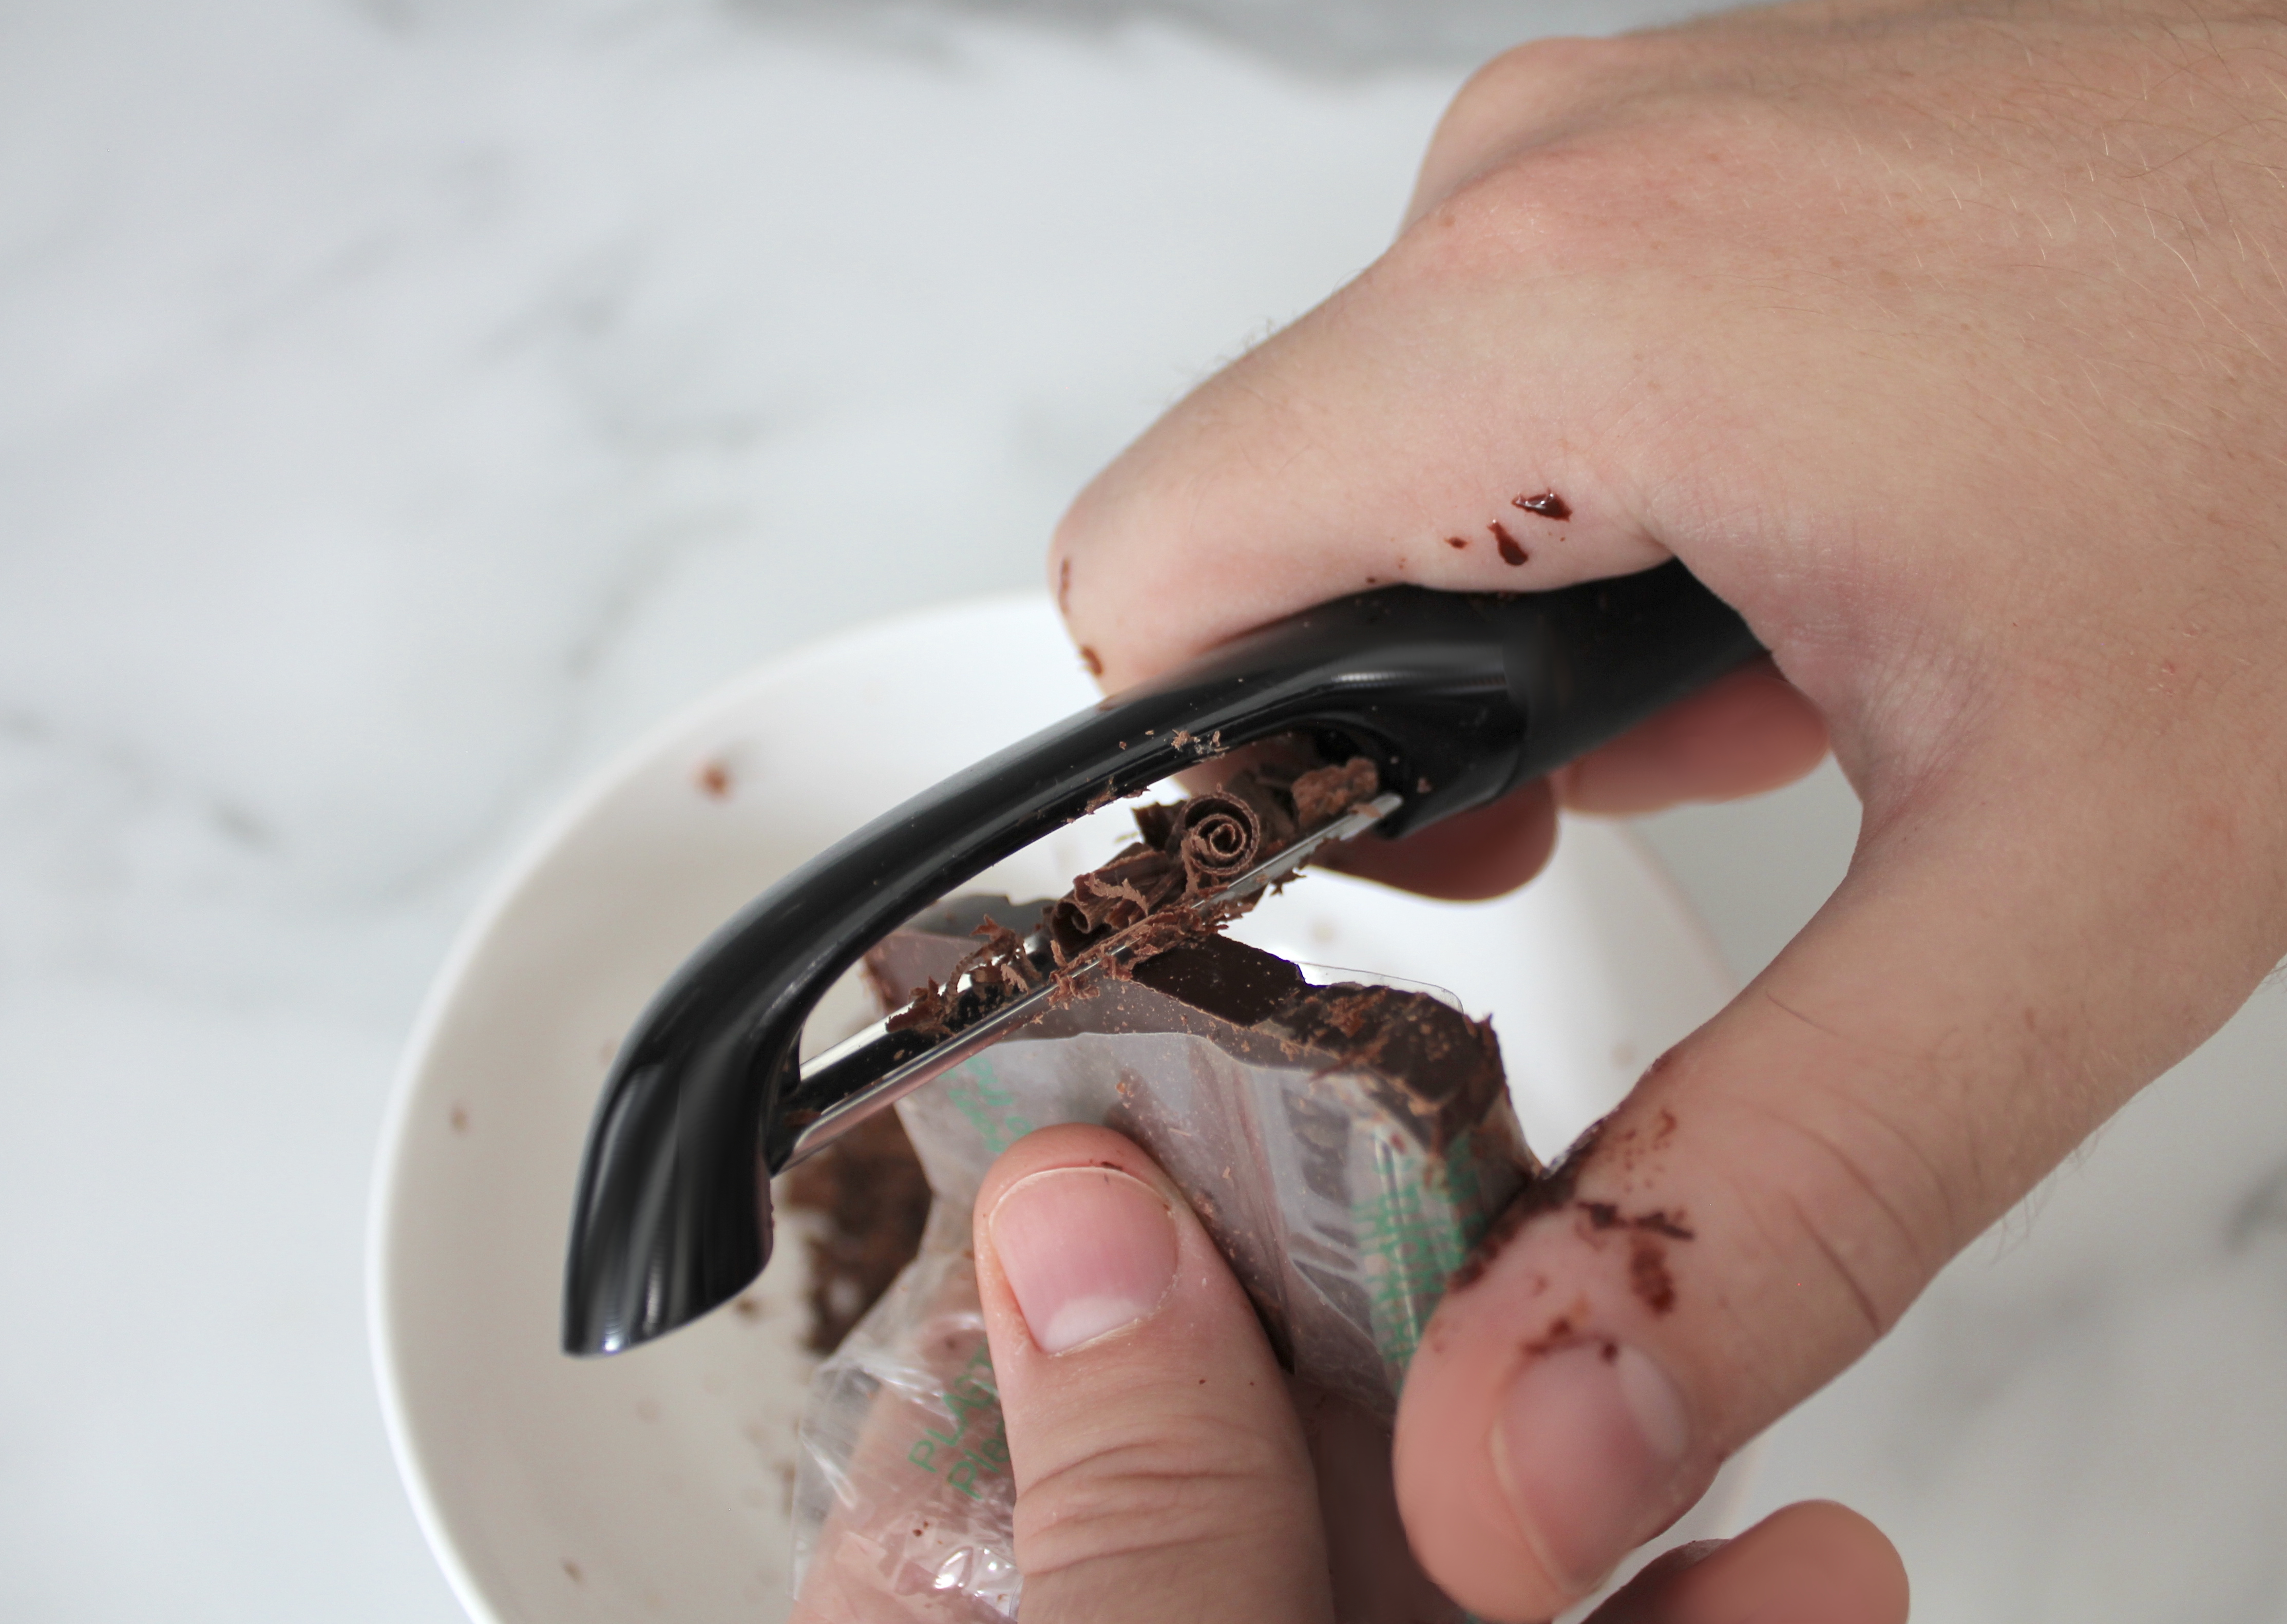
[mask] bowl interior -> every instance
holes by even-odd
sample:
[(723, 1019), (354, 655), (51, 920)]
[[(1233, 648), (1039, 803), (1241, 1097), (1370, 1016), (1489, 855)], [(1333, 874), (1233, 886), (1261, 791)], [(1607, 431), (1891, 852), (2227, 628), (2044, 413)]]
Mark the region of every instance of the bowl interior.
[[(727, 915), (799, 862), (912, 793), (1096, 699), (1045, 598), (977, 601), (843, 635), (752, 673), (653, 734), (555, 819), (467, 929), (433, 990), (394, 1094), (376, 1182), (370, 1281), (376, 1364), (392, 1440), (426, 1533), (470, 1613), (485, 1620), (775, 1620), (785, 1613), (793, 1430), (809, 1368), (787, 1332), (802, 1311), (787, 1270), (773, 1269), (735, 1305), (658, 1343), (608, 1360), (574, 1360), (557, 1351), (557, 1302), (574, 1176), (596, 1096), (618, 1040), (654, 988)], [(1547, 1155), (1615, 1103), (1646, 1062), (1713, 1012), (1732, 988), (1691, 914), (1642, 850), (1609, 824), (1569, 823), (1549, 871), (1516, 896), (1474, 905), (1437, 904), (1320, 874), (1264, 905), (1233, 932), (1291, 959), (1439, 985), (1495, 1021), (1527, 1137)], [(974, 888), (1051, 895), (1132, 836), (1124, 811), (1113, 806), (990, 871)], [(848, 1000), (814, 1022), (813, 1038), (864, 1018)]]

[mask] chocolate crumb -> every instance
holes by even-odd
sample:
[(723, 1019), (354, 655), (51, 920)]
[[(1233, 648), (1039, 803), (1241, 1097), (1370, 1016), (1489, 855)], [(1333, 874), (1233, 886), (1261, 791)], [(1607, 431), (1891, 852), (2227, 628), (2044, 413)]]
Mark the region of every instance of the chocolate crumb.
[(1656, 1314), (1665, 1315), (1673, 1310), (1676, 1300), (1674, 1285), (1666, 1265), (1665, 1248), (1657, 1239), (1640, 1234), (1632, 1244), (1630, 1258), (1630, 1285), (1635, 1295)]
[(834, 1351), (917, 1253), (931, 1197), (919, 1161), (894, 1111), (878, 1111), (784, 1176), (779, 1198), (783, 1205), (819, 1214), (825, 1222), (808, 1239), (811, 1320), (806, 1345), (821, 1355)]
[(1562, 521), (1569, 519), (1572, 511), (1563, 498), (1552, 490), (1545, 490), (1534, 495), (1519, 495), (1512, 499), (1512, 505), (1523, 511), (1554, 520)]
[(1104, 667), (1099, 656), (1090, 646), (1080, 646), (1078, 651), (1084, 669), (1093, 677), (1099, 677), (1103, 674)]
[(695, 775), (697, 784), (704, 794), (716, 800), (727, 798), (732, 787), (732, 776), (727, 765), (719, 760), (710, 760), (703, 764)]
[(1589, 1307), (1585, 1298), (1576, 1297), (1572, 1307), (1549, 1322), (1538, 1337), (1523, 1344), (1523, 1351), (1529, 1356), (1539, 1356), (1575, 1344), (1580, 1335), (1575, 1322), (1576, 1318), (1584, 1320), (1589, 1316)]
[(1529, 561), (1529, 554), (1500, 521), (1496, 520), (1487, 527), (1495, 539), (1500, 555), (1504, 562), (1511, 566), (1522, 566)]
[(451, 1107), (448, 1120), (453, 1131), (456, 1133), (466, 1133), (469, 1124), (469, 1114), (465, 1107), (456, 1104)]
[(1446, 543), (1449, 546), (1457, 550), (1466, 550), (1469, 543), (1466, 538), (1457, 535), (1445, 537)]

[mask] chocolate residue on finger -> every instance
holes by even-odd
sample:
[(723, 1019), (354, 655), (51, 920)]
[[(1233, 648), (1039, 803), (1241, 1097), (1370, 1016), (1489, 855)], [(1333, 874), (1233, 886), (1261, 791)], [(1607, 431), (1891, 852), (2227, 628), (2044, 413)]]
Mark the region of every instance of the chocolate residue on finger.
[(1078, 652), (1084, 668), (1092, 677), (1100, 677), (1104, 670), (1102, 661), (1095, 650), (1089, 646), (1080, 646)]
[(1632, 1242), (1629, 1264), (1631, 1290), (1657, 1315), (1665, 1315), (1673, 1310), (1677, 1297), (1674, 1282), (1666, 1265), (1665, 1248), (1658, 1240), (1640, 1234)]
[(833, 1351), (916, 1254), (931, 1200), (922, 1166), (895, 1112), (880, 1111), (862, 1121), (824, 1150), (788, 1172), (781, 1181), (778, 1199), (787, 1208), (815, 1213), (823, 1222), (806, 1238), (810, 1268), (808, 1347), (820, 1355)]
[(1072, 575), (1072, 560), (1067, 557), (1059, 561), (1056, 598), (1059, 613), (1068, 614), (1069, 607), (1069, 596)]
[(1576, 1296), (1571, 1307), (1547, 1323), (1538, 1336), (1523, 1343), (1522, 1351), (1528, 1356), (1537, 1356), (1579, 1344), (1582, 1340), (1581, 1329), (1591, 1315), (1590, 1304), (1585, 1296)]
[(1467, 539), (1461, 536), (1455, 535), (1445, 538), (1447, 545), (1457, 550), (1466, 550), (1469, 543)]
[[(1579, 1197), (1577, 1188), (1587, 1162), (1607, 1138), (1608, 1121), (1593, 1125), (1558, 1163), (1525, 1188), (1498, 1219), (1449, 1282), (1449, 1295), (1466, 1289), (1482, 1279), (1500, 1254), (1532, 1219), (1554, 1211), (1570, 1208), (1585, 1222), (1584, 1239), (1617, 1230), (1629, 1232), (1628, 1280), (1632, 1292), (1658, 1315), (1672, 1311), (1678, 1296), (1667, 1260), (1665, 1241), (1690, 1241), (1696, 1238), (1681, 1210), (1657, 1208), (1639, 1214), (1626, 1213), (1617, 1202)], [(1674, 1113), (1663, 1111), (1660, 1131), (1663, 1140), (1674, 1130)]]
[(1448, 1283), (1449, 1295), (1473, 1286), (1484, 1277), (1500, 1254), (1531, 1219), (1572, 1203), (1580, 1173), (1604, 1135), (1609, 1118), (1592, 1124), (1557, 1162), (1547, 1168), (1506, 1208)]
[(1634, 1216), (1622, 1214), (1616, 1203), (1582, 1200), (1573, 1205), (1587, 1216), (1593, 1230), (1601, 1231), (1622, 1228), (1649, 1232), (1687, 1241), (1695, 1239), (1694, 1232), (1662, 1208)]
[(1572, 511), (1563, 497), (1552, 490), (1545, 490), (1534, 495), (1521, 495), (1512, 498), (1512, 505), (1523, 511), (1554, 520), (1562, 521), (1569, 519)]
[(1505, 563), (1513, 566), (1522, 566), (1529, 561), (1529, 554), (1500, 521), (1496, 520), (1487, 527), (1495, 539), (1500, 555)]
[(732, 776), (727, 764), (718, 760), (710, 760), (704, 764), (695, 775), (695, 780), (701, 791), (712, 799), (727, 799), (732, 787)]

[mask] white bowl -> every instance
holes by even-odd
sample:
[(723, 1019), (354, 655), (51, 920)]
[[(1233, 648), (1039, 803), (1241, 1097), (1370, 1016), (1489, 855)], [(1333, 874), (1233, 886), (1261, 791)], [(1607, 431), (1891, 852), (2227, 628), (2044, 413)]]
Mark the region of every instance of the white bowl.
[[(752, 672), (650, 736), (554, 819), (466, 928), (432, 990), (396, 1084), (377, 1168), (368, 1270), (375, 1360), (392, 1441), (425, 1533), (462, 1602), (478, 1620), (540, 1624), (586, 1620), (772, 1620), (786, 1611), (787, 1496), (807, 1359), (797, 1352), (797, 1270), (774, 1267), (740, 1303), (658, 1343), (608, 1360), (574, 1360), (558, 1351), (558, 1297), (574, 1171), (597, 1093), (619, 1037), (656, 986), (722, 920), (781, 874), (898, 801), (1095, 699), (1045, 598), (975, 601), (842, 635)], [(1235, 933), (1291, 958), (1439, 984), (1494, 1018), (1527, 1136), (1547, 1154), (1616, 1103), (1645, 1062), (1713, 1012), (1733, 987), (1688, 907), (1640, 847), (1610, 824), (1569, 823), (1551, 868), (1522, 893), (1488, 904), (1440, 905), (1324, 874), (1268, 902)], [(1113, 807), (1011, 860), (975, 888), (1049, 895), (1114, 850), (1133, 826)], [(1721, 1523), (1737, 1491), (1711, 1496), (1678, 1536)]]

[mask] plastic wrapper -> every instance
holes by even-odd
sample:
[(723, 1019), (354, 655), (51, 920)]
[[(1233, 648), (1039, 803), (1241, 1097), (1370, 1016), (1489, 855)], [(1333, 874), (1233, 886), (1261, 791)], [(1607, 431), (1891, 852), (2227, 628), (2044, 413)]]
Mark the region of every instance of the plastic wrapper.
[[(985, 1172), (1001, 1153), (1033, 1129), (1065, 1121), (1106, 1124), (1139, 1142), (1176, 1182), (1249, 1293), (1298, 1390), (1384, 1429), (1422, 1328), (1468, 1251), (1535, 1170), (1509, 1105), (1491, 1031), (1421, 993), (1353, 984), (1311, 986), (1294, 965), (1213, 936), (1148, 962), (1049, 1012), (898, 1105), (936, 1199), (919, 1256), (818, 1374), (803, 1423), (796, 1500), (797, 1620), (1014, 1620), (1020, 1587), (1011, 1538), (1014, 1489), (969, 1255), (971, 1207)], [(948, 903), (891, 937), (868, 958), (868, 970), (889, 1002), (949, 971), (985, 919), (1030, 918), (1032, 908), (986, 897)]]

